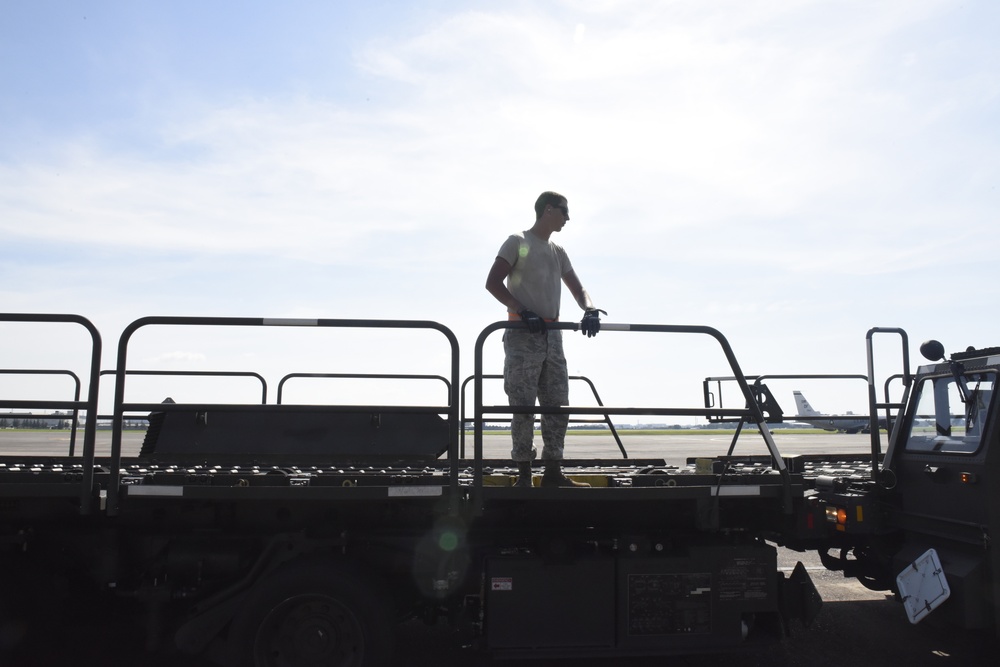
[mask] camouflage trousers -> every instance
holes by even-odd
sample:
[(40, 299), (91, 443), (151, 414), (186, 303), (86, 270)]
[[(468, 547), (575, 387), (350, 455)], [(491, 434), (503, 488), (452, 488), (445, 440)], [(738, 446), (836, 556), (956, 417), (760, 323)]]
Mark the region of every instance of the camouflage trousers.
[[(504, 341), (505, 356), (504, 373), (504, 388), (511, 406), (534, 406), (537, 400), (540, 406), (568, 406), (569, 395), (567, 365), (563, 349), (562, 332), (558, 330), (532, 334), (525, 330), (512, 329), (505, 332)], [(565, 415), (543, 414), (540, 421), (543, 443), (542, 460), (562, 460), (564, 443), (569, 416)], [(513, 414), (512, 419), (512, 447), (511, 458), (515, 461), (532, 461), (537, 455), (533, 445), (534, 425), (534, 414)]]

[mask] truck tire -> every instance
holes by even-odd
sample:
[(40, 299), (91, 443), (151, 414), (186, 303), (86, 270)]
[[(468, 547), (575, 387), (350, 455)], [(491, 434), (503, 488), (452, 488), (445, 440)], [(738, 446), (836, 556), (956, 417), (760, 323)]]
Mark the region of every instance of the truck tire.
[(375, 580), (350, 564), (310, 560), (290, 563), (274, 574), (258, 583), (248, 596), (243, 610), (234, 621), (232, 639), (235, 649), (241, 657), (240, 664), (256, 667), (382, 667), (389, 664), (393, 651), (395, 627), (391, 596), (385, 594)]

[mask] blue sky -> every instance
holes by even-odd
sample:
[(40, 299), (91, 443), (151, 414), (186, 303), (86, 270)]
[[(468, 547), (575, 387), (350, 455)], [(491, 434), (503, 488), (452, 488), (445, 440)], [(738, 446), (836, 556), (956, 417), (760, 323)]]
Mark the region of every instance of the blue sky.
[[(747, 373), (864, 373), (864, 334), (871, 326), (904, 327), (914, 341), (940, 337), (950, 349), (995, 345), (1000, 157), (1000, 6), (988, 1), (930, 0), (736, 0), (505, 2), (58, 2), (6, 3), (0, 31), (0, 312), (79, 312), (100, 327), (109, 351), (128, 322), (146, 315), (430, 319), (451, 327), (461, 339), (467, 373), (477, 332), (503, 315), (482, 284), (504, 236), (530, 226), (534, 198), (551, 188), (568, 196), (573, 219), (555, 240), (566, 247), (587, 289), (613, 322), (713, 325), (730, 339)], [(727, 370), (667, 341), (610, 334), (569, 343), (571, 370), (597, 379), (606, 403), (635, 406), (679, 391), (687, 404), (700, 405), (700, 378)], [(196, 339), (167, 340), (164, 358), (233, 369), (250, 361)], [(812, 404), (829, 411), (863, 410), (864, 391), (816, 393)], [(363, 351), (382, 364), (386, 343), (361, 340), (349, 359), (362, 366)], [(338, 371), (343, 357), (327, 349), (314, 370)], [(27, 342), (41, 362), (54, 348), (46, 337)], [(500, 364), (499, 344), (489, 348), (489, 363)], [(566, 294), (563, 319), (577, 318)]]

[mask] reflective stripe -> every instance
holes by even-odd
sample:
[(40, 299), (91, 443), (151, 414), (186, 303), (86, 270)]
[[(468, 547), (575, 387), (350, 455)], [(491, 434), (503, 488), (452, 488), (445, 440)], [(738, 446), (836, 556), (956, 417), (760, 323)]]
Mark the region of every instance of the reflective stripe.
[(387, 493), (389, 497), (438, 497), (442, 495), (443, 491), (443, 487), (439, 486), (418, 486), (407, 486), (389, 487)]
[(170, 496), (174, 497), (183, 496), (183, 487), (179, 486), (136, 485), (130, 485), (125, 487), (129, 496), (157, 496), (159, 497)]
[(712, 495), (717, 496), (761, 496), (761, 486), (737, 485), (725, 486), (713, 487), (712, 491)]

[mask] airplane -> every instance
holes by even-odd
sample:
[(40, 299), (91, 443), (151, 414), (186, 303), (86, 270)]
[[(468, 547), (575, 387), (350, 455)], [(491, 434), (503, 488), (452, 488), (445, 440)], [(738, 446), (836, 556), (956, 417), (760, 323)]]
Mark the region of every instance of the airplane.
[[(870, 432), (870, 423), (867, 417), (853, 416), (849, 411), (846, 416), (840, 416), (824, 415), (813, 408), (801, 392), (796, 389), (793, 393), (797, 408), (796, 421), (808, 423), (811, 427), (831, 431), (843, 432), (853, 434), (864, 432)], [(879, 428), (885, 428), (885, 419), (879, 419)]]

